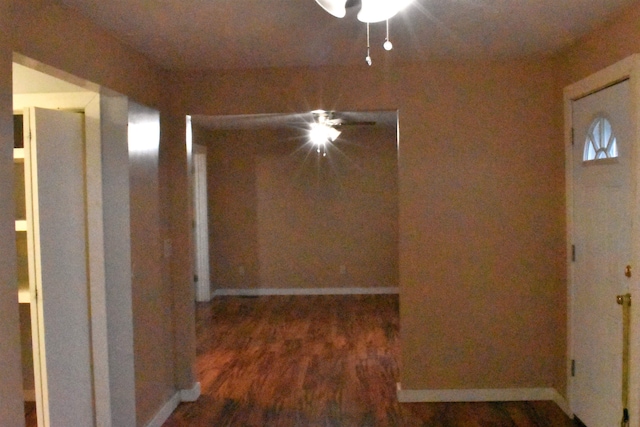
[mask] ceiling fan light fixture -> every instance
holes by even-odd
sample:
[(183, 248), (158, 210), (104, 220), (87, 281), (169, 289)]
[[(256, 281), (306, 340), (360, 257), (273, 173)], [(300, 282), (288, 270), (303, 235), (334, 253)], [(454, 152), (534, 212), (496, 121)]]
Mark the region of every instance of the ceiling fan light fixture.
[(389, 37), (389, 20), (414, 1), (412, 0), (315, 0), (321, 7), (334, 16), (341, 18), (346, 16), (347, 9), (354, 9), (359, 8), (357, 15), (357, 19), (367, 25), (367, 54), (365, 58), (366, 63), (371, 67), (372, 61), (370, 53), (370, 37), (369, 24), (386, 21), (387, 34), (382, 47), (387, 51), (393, 50), (393, 46)]
[(389, 22), (387, 19), (386, 24), (386, 36), (385, 41), (383, 44), (383, 48), (388, 51), (392, 50), (393, 46), (393, 45), (390, 40), (389, 35)]
[(362, 5), (360, 10), (357, 15), (358, 20), (365, 23), (374, 23), (384, 21), (389, 19), (396, 15), (400, 10), (399, 3), (393, 0), (362, 0)]
[(338, 138), (341, 133), (342, 132), (336, 129), (336, 128), (332, 126), (328, 126), (328, 138), (330, 142), (334, 142)]
[(315, 145), (319, 147), (324, 146), (328, 143), (333, 142), (337, 139), (341, 132), (334, 127), (325, 123), (311, 123), (309, 131), (309, 140)]
[(346, 6), (347, 0), (316, 0), (316, 3), (322, 7), (326, 11), (335, 17), (342, 18), (346, 16)]

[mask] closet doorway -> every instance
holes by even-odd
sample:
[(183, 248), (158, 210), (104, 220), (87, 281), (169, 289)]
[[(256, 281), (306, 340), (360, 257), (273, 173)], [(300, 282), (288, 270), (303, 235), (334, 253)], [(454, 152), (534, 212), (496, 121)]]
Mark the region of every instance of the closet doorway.
[[(25, 407), (35, 411), (26, 415), (27, 425), (43, 427), (59, 425), (128, 425), (118, 421), (135, 419), (135, 394), (131, 305), (131, 265), (128, 222), (123, 226), (121, 219), (129, 220), (129, 187), (120, 185), (121, 177), (128, 177), (127, 124), (128, 103), (126, 98), (56, 70), (51, 72), (69, 78), (64, 80), (48, 75), (50, 68), (16, 54), (13, 73), (14, 91), (14, 173), (16, 209), (16, 234), (20, 289), (19, 295)], [(116, 408), (113, 400), (131, 402)], [(119, 304), (109, 304), (116, 294)], [(106, 289), (108, 278), (115, 285)]]

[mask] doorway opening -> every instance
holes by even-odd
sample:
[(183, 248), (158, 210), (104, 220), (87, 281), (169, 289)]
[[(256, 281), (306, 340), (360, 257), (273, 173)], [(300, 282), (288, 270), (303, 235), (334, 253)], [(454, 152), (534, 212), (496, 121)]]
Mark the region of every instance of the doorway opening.
[[(120, 219), (129, 218), (129, 188), (113, 181), (128, 176), (127, 151), (127, 98), (20, 55), (14, 53), (13, 94), (16, 129), (15, 160), (16, 237), (18, 241), (21, 322), (24, 383), (28, 426), (118, 424), (117, 414), (125, 414), (125, 419), (135, 419), (131, 302), (131, 266), (128, 228), (120, 226)], [(114, 398), (127, 403), (114, 410), (112, 404)], [(115, 294), (120, 304), (108, 304)], [(119, 346), (109, 348), (108, 343), (116, 340)], [(107, 291), (106, 283), (109, 278), (112, 284)], [(116, 157), (123, 154), (124, 163)]]
[(320, 150), (309, 138), (310, 124), (317, 120), (318, 111), (308, 113), (225, 116), (192, 116), (193, 142), (207, 148), (211, 289), (211, 295), (332, 294), (397, 293), (398, 273), (398, 196), (397, 192), (398, 130), (398, 111), (323, 112), (340, 135)]

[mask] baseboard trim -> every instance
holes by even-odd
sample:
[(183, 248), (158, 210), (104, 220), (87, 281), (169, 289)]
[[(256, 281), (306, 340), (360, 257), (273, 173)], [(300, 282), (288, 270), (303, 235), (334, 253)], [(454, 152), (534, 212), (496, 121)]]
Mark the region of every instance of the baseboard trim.
[(425, 390), (403, 390), (398, 383), (397, 397), (399, 402), (404, 403), (429, 402), (480, 402), (503, 401), (533, 401), (542, 400), (555, 402), (567, 415), (573, 416), (567, 401), (554, 388), (520, 388), (498, 389), (447, 389)]
[(179, 391), (180, 397), (181, 402), (194, 402), (200, 397), (201, 391), (201, 386), (200, 382), (195, 382), (191, 389), (183, 389)]
[(161, 427), (168, 419), (181, 402), (191, 402), (196, 400), (200, 396), (201, 386), (199, 382), (196, 382), (191, 389), (186, 389), (178, 390), (162, 407), (156, 414), (146, 425), (146, 427)]
[(218, 289), (213, 292), (213, 296), (249, 296), (302, 295), (364, 295), (369, 294), (373, 295), (382, 294), (399, 294), (399, 288), (395, 287), (373, 287), (371, 288), (263, 288), (241, 289)]
[(146, 427), (161, 427), (171, 415), (180, 403), (180, 391), (177, 391), (162, 407), (150, 421), (146, 425)]

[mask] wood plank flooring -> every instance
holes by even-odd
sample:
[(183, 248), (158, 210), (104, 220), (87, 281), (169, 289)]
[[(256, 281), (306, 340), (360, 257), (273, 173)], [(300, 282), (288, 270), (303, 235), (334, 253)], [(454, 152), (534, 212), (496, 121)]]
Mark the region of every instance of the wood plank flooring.
[(37, 422), (36, 405), (35, 402), (24, 402), (25, 422), (25, 427), (37, 427), (38, 423)]
[(197, 373), (203, 392), (197, 402), (181, 404), (163, 427), (194, 426), (272, 426), (276, 427), (305, 426), (359, 426), (508, 427), (574, 426), (573, 422), (552, 402), (537, 402), (402, 404), (397, 402), (396, 395), (399, 367), (399, 332), (398, 297), (391, 295), (371, 295), (367, 296), (275, 296), (253, 298), (223, 297), (197, 305), (197, 332), (198, 342)]

